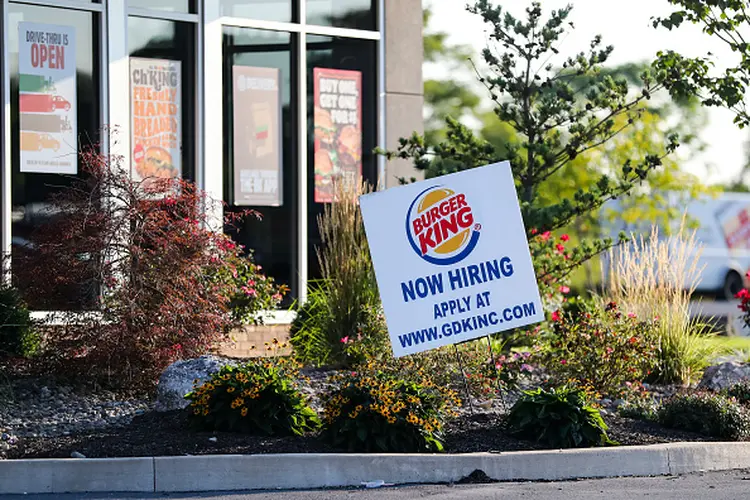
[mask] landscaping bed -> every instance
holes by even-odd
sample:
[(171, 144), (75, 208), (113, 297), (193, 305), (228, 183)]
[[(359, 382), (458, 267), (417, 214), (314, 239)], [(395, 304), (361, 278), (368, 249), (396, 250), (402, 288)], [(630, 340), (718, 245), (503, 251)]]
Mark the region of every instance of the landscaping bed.
[[(20, 430), (16, 445), (8, 451), (8, 458), (68, 458), (80, 454), (88, 458), (197, 455), (208, 454), (332, 453), (347, 451), (332, 446), (316, 435), (297, 437), (264, 437), (222, 432), (196, 432), (189, 429), (186, 411), (157, 412), (143, 409), (145, 402), (139, 399), (112, 401), (113, 394), (78, 393), (62, 388), (53, 388), (49, 397), (46, 390), (41, 393), (29, 393), (23, 403), (23, 411), (33, 418)], [(501, 407), (465, 409), (447, 423), (445, 434), (445, 452), (452, 453), (496, 452), (544, 449), (542, 445), (512, 437), (503, 430), (501, 423), (503, 412)], [(641, 445), (685, 441), (711, 441), (711, 438), (694, 433), (667, 429), (653, 423), (623, 418), (610, 411), (605, 411), (603, 417), (609, 428), (609, 436), (621, 445)], [(93, 408), (88, 412), (80, 414), (76, 420), (80, 423), (62, 426), (52, 422), (68, 419), (74, 408)], [(117, 418), (108, 419), (96, 416), (101, 408), (106, 412), (108, 408), (122, 408), (122, 414)], [(59, 391), (74, 395), (64, 408), (58, 407), (54, 402)], [(58, 418), (54, 417), (55, 412), (62, 412)]]

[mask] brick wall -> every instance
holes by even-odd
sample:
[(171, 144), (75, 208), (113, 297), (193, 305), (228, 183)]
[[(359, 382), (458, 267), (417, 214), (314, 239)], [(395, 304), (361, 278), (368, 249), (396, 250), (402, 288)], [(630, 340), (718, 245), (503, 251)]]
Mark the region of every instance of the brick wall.
[(265, 343), (267, 342), (272, 345), (275, 337), (280, 343), (288, 343), (290, 324), (270, 324), (268, 325), (246, 325), (235, 329), (230, 332), (230, 342), (221, 345), (217, 348), (218, 354), (229, 357), (240, 358), (260, 357), (274, 354), (287, 355), (291, 353), (289, 346), (285, 349), (278, 349), (269, 352), (266, 348)]

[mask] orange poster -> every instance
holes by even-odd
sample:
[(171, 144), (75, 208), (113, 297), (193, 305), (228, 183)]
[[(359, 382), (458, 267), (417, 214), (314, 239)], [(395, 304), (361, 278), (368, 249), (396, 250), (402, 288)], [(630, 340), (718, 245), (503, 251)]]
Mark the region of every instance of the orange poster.
[(177, 61), (154, 59), (130, 58), (131, 124), (131, 145), (132, 151), (131, 174), (134, 181), (142, 181), (144, 190), (148, 191), (150, 183), (159, 178), (181, 178), (181, 128), (181, 63)]
[(324, 203), (333, 201), (333, 184), (338, 181), (350, 184), (358, 183), (362, 173), (362, 160), (361, 97), (362, 81), (360, 72), (354, 71), (318, 68), (314, 68), (314, 138), (315, 202)]

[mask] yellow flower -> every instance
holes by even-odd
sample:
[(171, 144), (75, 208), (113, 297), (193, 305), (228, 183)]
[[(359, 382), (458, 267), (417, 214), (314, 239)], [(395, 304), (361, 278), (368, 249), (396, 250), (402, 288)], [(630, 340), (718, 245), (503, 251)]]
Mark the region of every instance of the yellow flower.
[(195, 408), (193, 411), (193, 412), (195, 415), (199, 415), (201, 412), (202, 411), (198, 408)]
[(386, 419), (389, 424), (394, 424), (396, 422), (396, 418), (394, 417), (390, 417)]
[(204, 408), (202, 411), (203, 416), (204, 416), (208, 415), (209, 412), (208, 408)]
[(348, 416), (352, 419), (356, 418), (358, 416), (358, 412), (354, 411), (348, 413)]
[(241, 416), (243, 417), (247, 416), (248, 410), (248, 408), (243, 408), (241, 411)]
[(227, 390), (228, 393), (233, 393), (235, 390), (235, 388), (233, 387), (229, 387)]
[(232, 376), (229, 373), (222, 375), (220, 378), (225, 381), (229, 380), (231, 377)]
[(357, 405), (355, 408), (356, 411), (359, 412), (363, 410), (363, 406), (361, 405)]

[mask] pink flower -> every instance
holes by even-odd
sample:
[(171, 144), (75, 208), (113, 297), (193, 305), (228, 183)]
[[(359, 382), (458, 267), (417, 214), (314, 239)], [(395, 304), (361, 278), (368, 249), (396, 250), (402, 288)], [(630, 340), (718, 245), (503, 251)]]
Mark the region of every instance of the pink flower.
[(554, 311), (551, 316), (552, 321), (557, 322), (559, 322), (561, 319), (561, 315), (560, 317), (559, 311)]
[(282, 299), (282, 295), (278, 293), (277, 293), (272, 296), (273, 301), (274, 300), (277, 301), (281, 301)]
[(556, 248), (559, 253), (563, 253), (565, 249), (564, 245), (560, 244), (558, 244), (557, 243)]
[(547, 231), (541, 234), (541, 238), (543, 241), (547, 241), (551, 236), (551, 232), (549, 231)]
[(566, 365), (567, 363), (568, 362), (564, 359), (560, 360), (560, 362), (562, 365)]
[(748, 292), (748, 290), (743, 288), (743, 289), (738, 292), (735, 296), (735, 298), (739, 299), (743, 299), (743, 300), (749, 297), (750, 297), (750, 292)]
[(530, 365), (523, 363), (520, 368), (522, 370), (520, 371), (532, 372), (533, 370), (533, 369)]
[(246, 296), (254, 297), (257, 296), (257, 292), (254, 288), (250, 288), (246, 286), (241, 286), (241, 291), (245, 293)]
[(256, 283), (254, 280), (250, 279), (247, 283), (247, 286), (252, 287), (254, 287)]
[(346, 336), (341, 338), (341, 342), (344, 344), (347, 344), (349, 341), (349, 336)]
[(569, 241), (570, 238), (568, 234), (564, 234), (560, 237), (561, 241), (565, 242)]
[(632, 312), (630, 312), (626, 315), (630, 318), (636, 318), (636, 314)]
[(570, 292), (570, 288), (567, 286), (561, 286), (559, 289), (559, 291), (563, 294), (567, 294)]
[(495, 367), (497, 370), (501, 370), (502, 368), (502, 364), (499, 362), (498, 361), (495, 365)]

